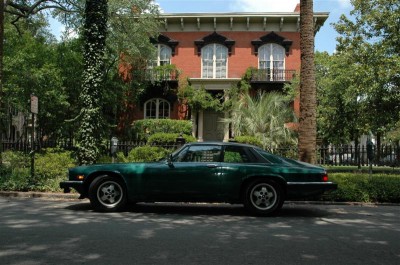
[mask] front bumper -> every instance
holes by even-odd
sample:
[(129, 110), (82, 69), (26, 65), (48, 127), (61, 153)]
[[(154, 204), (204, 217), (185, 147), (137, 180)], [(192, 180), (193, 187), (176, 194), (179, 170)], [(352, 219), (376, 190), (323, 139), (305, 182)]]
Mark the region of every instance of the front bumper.
[(83, 181), (62, 181), (64, 182), (60, 182), (60, 189), (61, 187), (64, 191), (64, 193), (69, 193), (71, 190), (71, 188), (75, 189), (76, 191), (82, 195), (84, 194), (84, 185)]

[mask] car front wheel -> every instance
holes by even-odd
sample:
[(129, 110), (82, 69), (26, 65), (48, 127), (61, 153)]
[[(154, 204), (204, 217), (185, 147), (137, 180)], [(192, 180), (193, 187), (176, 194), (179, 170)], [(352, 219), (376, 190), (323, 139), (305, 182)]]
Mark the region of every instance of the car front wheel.
[(89, 197), (92, 207), (97, 211), (108, 212), (112, 212), (120, 210), (125, 206), (127, 201), (126, 190), (124, 184), (119, 179), (108, 176), (105, 175), (97, 178), (92, 182), (89, 188)]
[(283, 196), (283, 192), (281, 186), (275, 182), (270, 180), (255, 180), (247, 186), (246, 191), (245, 189), (244, 205), (247, 210), (256, 215), (266, 216), (276, 214), (281, 208), (284, 200)]

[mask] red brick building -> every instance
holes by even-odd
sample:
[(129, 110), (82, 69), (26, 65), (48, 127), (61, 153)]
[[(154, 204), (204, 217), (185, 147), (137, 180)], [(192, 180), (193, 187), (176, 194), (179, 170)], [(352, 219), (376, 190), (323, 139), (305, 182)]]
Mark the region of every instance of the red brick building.
[[(154, 41), (158, 51), (157, 60), (151, 63), (150, 70), (156, 66), (173, 64), (180, 71), (179, 78), (187, 79), (193, 87), (199, 88), (203, 87), (211, 93), (220, 93), (238, 83), (243, 75), (250, 66), (258, 70), (253, 73), (251, 80), (252, 89), (268, 91), (282, 89), (286, 82), (291, 82), (295, 73), (300, 72), (300, 14), (297, 6), (295, 12), (283, 13), (202, 13), (161, 14), (162, 23), (161, 34), (158, 39)], [(162, 118), (180, 119), (184, 118), (186, 108), (178, 99), (172, 90), (163, 88), (178, 88), (178, 82), (177, 75), (171, 72), (164, 76), (163, 83), (148, 90), (136, 107), (133, 114), (133, 119)], [(218, 140), (229, 140), (229, 127), (218, 121), (227, 114), (206, 110), (190, 114), (194, 125), (193, 134), (199, 141)], [(328, 17), (328, 13), (314, 13), (315, 33), (322, 26)], [(294, 102), (294, 107), (298, 112), (298, 102)]]

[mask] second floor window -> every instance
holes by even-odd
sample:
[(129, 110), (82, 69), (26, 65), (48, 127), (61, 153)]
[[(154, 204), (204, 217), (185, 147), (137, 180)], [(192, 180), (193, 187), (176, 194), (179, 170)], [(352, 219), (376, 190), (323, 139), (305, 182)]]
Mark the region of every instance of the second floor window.
[(259, 57), (259, 69), (265, 70), (270, 80), (279, 80), (284, 78), (285, 74), (284, 75), (285, 65), (285, 48), (280, 45), (274, 43), (270, 43), (264, 45), (260, 47), (258, 51)]
[(169, 118), (170, 114), (170, 106), (169, 102), (163, 99), (158, 98), (154, 98), (149, 100), (145, 102), (144, 107), (144, 112), (145, 110), (144, 117), (146, 119), (164, 119)]
[(149, 68), (152, 68), (158, 66), (167, 65), (171, 64), (171, 58), (172, 52), (171, 48), (163, 44), (160, 44), (156, 45), (156, 53), (153, 60), (149, 62)]
[(202, 78), (227, 78), (227, 66), (228, 48), (222, 45), (218, 44), (210, 44), (204, 47), (203, 47), (201, 52), (202, 58)]

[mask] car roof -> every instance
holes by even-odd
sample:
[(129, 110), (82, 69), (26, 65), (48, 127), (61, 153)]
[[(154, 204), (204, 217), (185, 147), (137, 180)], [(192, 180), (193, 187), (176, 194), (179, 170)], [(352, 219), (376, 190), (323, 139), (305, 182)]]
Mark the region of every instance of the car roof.
[(205, 141), (203, 142), (195, 142), (187, 143), (187, 145), (211, 145), (209, 144), (215, 145), (228, 146), (226, 145), (233, 146), (240, 146), (244, 147), (257, 148), (256, 146), (251, 145), (242, 143), (234, 142), (229, 142), (211, 141)]

